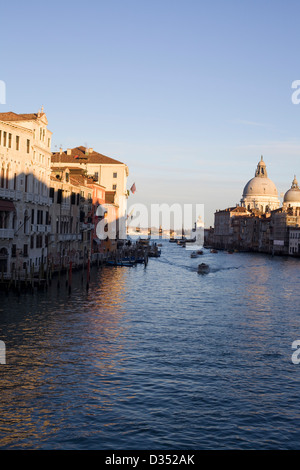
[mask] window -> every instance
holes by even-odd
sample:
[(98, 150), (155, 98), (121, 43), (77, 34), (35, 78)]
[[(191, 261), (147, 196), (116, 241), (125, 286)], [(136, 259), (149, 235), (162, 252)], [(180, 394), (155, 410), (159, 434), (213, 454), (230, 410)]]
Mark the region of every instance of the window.
[(30, 153), (30, 141), (31, 140), (27, 139), (27, 153)]
[(4, 167), (2, 167), (1, 172), (1, 188), (4, 188), (5, 186), (5, 171)]
[(7, 137), (7, 132), (4, 131), (3, 134), (3, 146), (6, 147)]
[(62, 203), (62, 189), (58, 189), (57, 194), (57, 203), (60, 204)]
[(0, 146), (2, 142), (2, 132), (0, 129)]
[(43, 236), (42, 234), (38, 234), (36, 237), (36, 248), (42, 248), (43, 244)]
[(10, 132), (8, 135), (8, 148), (11, 148), (12, 142), (12, 135)]
[(43, 210), (38, 210), (37, 213), (37, 224), (41, 224), (42, 226), (43, 222)]
[(28, 245), (26, 244), (24, 244), (23, 251), (23, 257), (28, 257)]
[(16, 150), (19, 150), (20, 138), (19, 136), (16, 136)]
[(13, 244), (12, 247), (11, 257), (14, 257), (12, 258), (16, 257), (16, 244)]
[(114, 172), (113, 174), (113, 178), (117, 178), (117, 172)]
[(115, 183), (113, 186), (112, 184), (112, 189), (115, 190), (117, 189), (117, 185)]

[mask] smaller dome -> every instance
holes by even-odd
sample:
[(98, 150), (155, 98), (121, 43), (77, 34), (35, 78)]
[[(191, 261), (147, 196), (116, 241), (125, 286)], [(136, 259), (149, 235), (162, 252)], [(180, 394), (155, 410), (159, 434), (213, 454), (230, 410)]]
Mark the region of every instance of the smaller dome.
[(300, 191), (296, 177), (297, 176), (295, 176), (290, 189), (285, 193), (284, 198), (284, 203), (299, 203), (300, 205)]

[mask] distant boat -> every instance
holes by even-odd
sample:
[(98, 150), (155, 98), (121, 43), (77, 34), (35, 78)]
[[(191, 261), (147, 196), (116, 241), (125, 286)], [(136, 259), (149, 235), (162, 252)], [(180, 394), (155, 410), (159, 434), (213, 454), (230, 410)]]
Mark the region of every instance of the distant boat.
[(199, 255), (203, 255), (203, 251), (202, 250), (198, 250), (197, 253)]
[(218, 251), (214, 249), (212, 249), (211, 248), (210, 253), (218, 253)]
[(113, 266), (117, 266), (132, 267), (136, 264), (135, 263), (131, 261), (125, 261), (127, 260), (122, 261), (108, 260), (106, 261), (106, 265)]
[(194, 239), (185, 239), (185, 242), (188, 243), (192, 243), (196, 242), (196, 237), (192, 238)]
[(193, 251), (190, 256), (192, 258), (197, 258), (198, 256), (197, 252)]
[(148, 253), (148, 257), (156, 257), (154, 258), (160, 257), (161, 253), (161, 250), (158, 250), (157, 248), (155, 249), (151, 249)]
[(198, 265), (198, 271), (196, 271), (200, 274), (205, 274), (209, 273), (210, 268), (208, 267), (210, 266), (204, 263), (200, 263), (202, 264)]

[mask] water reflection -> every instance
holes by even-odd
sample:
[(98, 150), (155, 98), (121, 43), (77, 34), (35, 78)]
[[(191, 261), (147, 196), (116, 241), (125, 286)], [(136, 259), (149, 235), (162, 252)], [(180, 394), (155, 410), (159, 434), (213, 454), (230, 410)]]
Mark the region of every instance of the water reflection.
[(206, 277), (197, 275), (191, 258), (183, 249), (165, 243), (161, 259), (151, 260), (147, 267), (92, 269), (89, 292), (79, 272), (73, 275), (72, 292), (70, 296), (63, 279), (59, 290), (55, 281), (47, 292), (24, 296), (20, 299), (1, 294), (0, 338), (6, 342), (8, 365), (1, 367), (0, 404), (0, 448), (73, 448), (77, 449), (152, 448), (227, 448), (272, 446), (269, 442), (287, 447), (295, 444), (299, 433), (292, 421), (298, 417), (298, 393), (300, 378), (290, 361), (290, 345), (299, 328), (299, 264), (292, 259), (290, 263), (261, 256), (238, 254), (232, 256), (203, 254), (203, 261), (212, 265), (212, 272)]
[[(7, 365), (1, 369), (1, 429), (0, 444), (3, 448), (11, 443), (27, 447), (32, 441), (43, 440), (43, 434), (51, 435), (64, 427), (65, 418), (73, 408), (72, 399), (77, 396), (78, 386), (80, 390), (77, 400), (91, 402), (96, 399), (97, 406), (111, 408), (110, 394), (105, 389), (107, 384), (104, 380), (99, 388), (89, 389), (88, 393), (83, 391), (92, 383), (96, 373), (100, 377), (108, 377), (114, 374), (116, 369), (121, 370), (121, 364), (124, 358), (123, 343), (127, 323), (121, 319), (124, 315), (124, 300), (126, 292), (126, 270), (105, 268), (101, 271), (92, 270), (92, 279), (89, 292), (85, 292), (80, 273), (73, 274), (73, 288), (71, 297), (64, 288), (58, 290), (55, 281), (47, 293), (23, 297), (21, 304), (17, 299), (4, 298), (4, 314), (1, 318), (1, 333), (7, 345)], [(48, 421), (55, 413), (56, 419)], [(12, 301), (15, 309), (9, 308)], [(118, 380), (114, 385), (118, 388)]]

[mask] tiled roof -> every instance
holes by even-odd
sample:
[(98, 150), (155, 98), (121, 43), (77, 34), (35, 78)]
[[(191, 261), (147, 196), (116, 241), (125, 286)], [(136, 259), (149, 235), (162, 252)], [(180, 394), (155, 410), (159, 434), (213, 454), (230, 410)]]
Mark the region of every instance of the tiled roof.
[(88, 163), (111, 164), (123, 164), (123, 163), (115, 159), (106, 156), (94, 151), (93, 150), (90, 154), (85, 147), (81, 146), (71, 149), (71, 153), (69, 156), (66, 151), (61, 152), (63, 153), (57, 152), (53, 153), (52, 158), (52, 163), (67, 163), (84, 162)]
[(31, 120), (35, 120), (39, 117), (37, 113), (27, 114), (17, 114), (13, 112), (7, 112), (3, 113), (0, 113), (0, 120), (5, 121), (18, 121)]
[(88, 178), (82, 175), (74, 175), (70, 174), (69, 178), (71, 183), (75, 185), (85, 186), (88, 184), (92, 183), (94, 181), (90, 178)]

